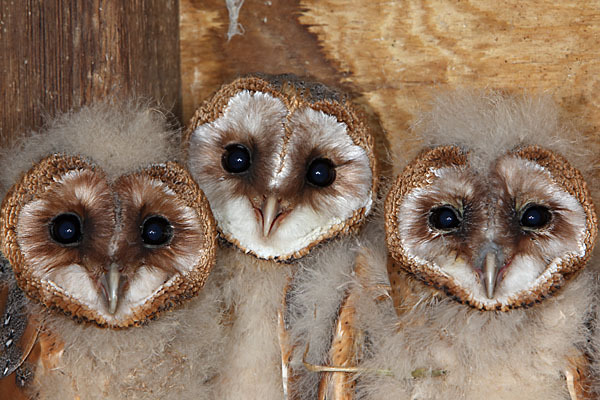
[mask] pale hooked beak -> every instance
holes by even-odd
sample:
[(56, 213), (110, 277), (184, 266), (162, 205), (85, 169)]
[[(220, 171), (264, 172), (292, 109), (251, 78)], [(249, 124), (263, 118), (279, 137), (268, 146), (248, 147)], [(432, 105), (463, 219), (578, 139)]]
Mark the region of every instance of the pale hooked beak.
[(108, 310), (111, 315), (114, 315), (116, 311), (118, 303), (118, 299), (120, 284), (120, 278), (121, 274), (118, 265), (115, 263), (111, 263), (109, 269), (102, 278), (101, 283), (104, 288), (104, 292), (107, 300), (108, 306)]
[(273, 196), (268, 196), (263, 203), (261, 208), (263, 227), (263, 236), (268, 237), (277, 219), (281, 214), (281, 209), (279, 200)]
[(495, 288), (497, 283), (498, 275), (500, 269), (498, 265), (496, 254), (494, 251), (491, 251), (486, 254), (485, 259), (483, 265), (483, 277), (486, 294), (489, 299), (493, 299)]

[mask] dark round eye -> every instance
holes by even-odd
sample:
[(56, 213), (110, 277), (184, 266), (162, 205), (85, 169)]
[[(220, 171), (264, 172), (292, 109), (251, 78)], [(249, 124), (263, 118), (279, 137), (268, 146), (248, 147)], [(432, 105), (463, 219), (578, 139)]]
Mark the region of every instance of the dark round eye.
[(65, 213), (55, 216), (51, 221), (49, 227), (51, 238), (60, 245), (67, 246), (76, 246), (81, 242), (82, 236), (82, 222), (80, 217), (74, 213)]
[(173, 239), (173, 227), (169, 221), (165, 217), (157, 215), (146, 217), (140, 228), (142, 241), (146, 247), (158, 247), (166, 245)]
[(430, 225), (436, 229), (441, 230), (452, 230), (460, 226), (461, 220), (458, 215), (458, 213), (453, 207), (447, 206), (442, 206), (432, 210), (429, 217), (429, 221)]
[(335, 167), (331, 161), (331, 160), (324, 158), (319, 158), (314, 160), (309, 164), (306, 175), (306, 180), (311, 184), (320, 187), (326, 187), (332, 184), (335, 180), (336, 176), (336, 172)]
[(552, 215), (548, 208), (543, 206), (537, 205), (531, 205), (524, 210), (521, 216), (520, 223), (522, 227), (530, 229), (537, 229), (541, 228), (545, 226), (550, 222)]
[(226, 146), (225, 151), (222, 156), (222, 165), (225, 170), (231, 173), (241, 173), (247, 171), (250, 167), (252, 162), (250, 152), (246, 147), (240, 144), (233, 144)]

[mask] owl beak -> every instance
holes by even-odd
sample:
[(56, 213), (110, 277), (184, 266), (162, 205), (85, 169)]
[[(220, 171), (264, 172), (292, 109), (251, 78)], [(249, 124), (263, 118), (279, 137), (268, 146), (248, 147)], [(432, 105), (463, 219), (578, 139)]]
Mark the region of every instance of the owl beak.
[(106, 297), (108, 305), (108, 310), (111, 315), (114, 315), (116, 311), (118, 303), (118, 297), (120, 285), (120, 278), (121, 274), (118, 265), (115, 263), (111, 263), (109, 269), (102, 278), (101, 283), (104, 289), (104, 293)]
[(268, 196), (263, 203), (261, 208), (263, 227), (263, 236), (266, 237), (270, 234), (279, 216), (282, 214), (279, 200), (274, 196)]
[(485, 259), (483, 265), (483, 278), (487, 297), (490, 299), (493, 299), (499, 271), (497, 260), (496, 253), (491, 251), (486, 254)]

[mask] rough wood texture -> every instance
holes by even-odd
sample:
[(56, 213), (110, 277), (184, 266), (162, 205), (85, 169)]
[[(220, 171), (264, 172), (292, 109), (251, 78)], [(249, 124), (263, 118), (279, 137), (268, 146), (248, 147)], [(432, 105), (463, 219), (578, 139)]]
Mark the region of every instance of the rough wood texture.
[(46, 0), (30, 0), (18, 1), (0, 0), (0, 127), (0, 137), (4, 143), (28, 129), (40, 127), (45, 115), (53, 115), (110, 95), (122, 96), (131, 94), (158, 99), (167, 108), (172, 108), (177, 116), (180, 112), (180, 98), (178, 4), (177, 0), (130, 0), (123, 2), (96, 0), (74, 1)]
[(600, 74), (600, 2), (558, 2), (553, 0), (511, 1), (486, 0), (472, 1), (296, 0), (282, 1), (245, 0), (238, 18), (246, 32), (227, 41), (228, 15), (224, 0), (181, 0), (181, 44), (184, 122), (188, 120), (194, 109), (222, 83), (240, 74), (257, 71), (273, 73), (288, 72), (312, 76), (328, 84), (335, 84), (353, 92), (372, 115), (378, 116), (392, 146), (396, 146), (400, 137), (406, 132), (417, 111), (426, 105), (432, 89), (463, 86), (500, 88), (520, 92), (548, 91), (588, 133), (597, 136), (600, 123), (600, 82), (597, 78)]
[(327, 84), (335, 84), (339, 82), (339, 74), (336, 69), (321, 52), (317, 38), (298, 22), (300, 7), (297, 1), (284, 1), (245, 0), (240, 12), (239, 22), (245, 31), (243, 35), (233, 36), (229, 42), (227, 34), (229, 23), (228, 12), (224, 0), (181, 0), (180, 7), (182, 80), (183, 84), (184, 122), (188, 121), (195, 109), (221, 85), (241, 75), (254, 72), (262, 72), (275, 74), (289, 72), (301, 75), (310, 74)]

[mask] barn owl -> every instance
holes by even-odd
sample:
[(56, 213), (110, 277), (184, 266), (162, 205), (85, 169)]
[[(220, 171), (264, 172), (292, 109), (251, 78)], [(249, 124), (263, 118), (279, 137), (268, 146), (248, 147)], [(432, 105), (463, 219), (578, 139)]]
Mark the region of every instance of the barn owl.
[(385, 200), (385, 226), (387, 250), (365, 243), (364, 252), (372, 269), (388, 272), (391, 301), (378, 304), (365, 293), (357, 311), (360, 330), (369, 338), (357, 374), (359, 398), (378, 399), (401, 398), (424, 399), (581, 399), (586, 397), (590, 330), (598, 270), (590, 259), (597, 235), (597, 220), (587, 179), (591, 179), (589, 156), (594, 154), (574, 132), (560, 123), (556, 108), (548, 98), (519, 97), (493, 92), (459, 92), (437, 96), (430, 111), (415, 125), (426, 146), (400, 173)]
[[(0, 178), (4, 189), (13, 184), (3, 200), (0, 216), (2, 248), (18, 285), (27, 297), (17, 297), (5, 308), (4, 317), (21, 316), (11, 310), (25, 310), (38, 323), (38, 351), (31, 351), (34, 367), (27, 394), (45, 399), (212, 398), (206, 382), (212, 378), (213, 349), (220, 344), (220, 325), (217, 317), (193, 306), (198, 298), (215, 294), (201, 291), (214, 264), (216, 247), (216, 228), (207, 200), (186, 169), (172, 160), (176, 150), (175, 132), (168, 127), (165, 116), (157, 110), (131, 101), (123, 104), (102, 103), (56, 118), (45, 132), (32, 135), (19, 144), (3, 152), (2, 159), (15, 168), (3, 171)], [(0, 332), (11, 330), (9, 322)]]
[(218, 254), (216, 268), (226, 277), (220, 282), (224, 307), (229, 315), (226, 353), (216, 385), (218, 398), (246, 398), (279, 399), (285, 396), (293, 397), (287, 385), (294, 373), (289, 367), (291, 352), (285, 308), (290, 296), (286, 296), (297, 277), (298, 261), (318, 246), (337, 237), (356, 232), (369, 213), (376, 195), (377, 176), (372, 138), (361, 115), (343, 95), (320, 84), (307, 82), (290, 75), (240, 78), (224, 86), (195, 113), (184, 139), (189, 170), (205, 192), (214, 214), (219, 234), (224, 243)]

